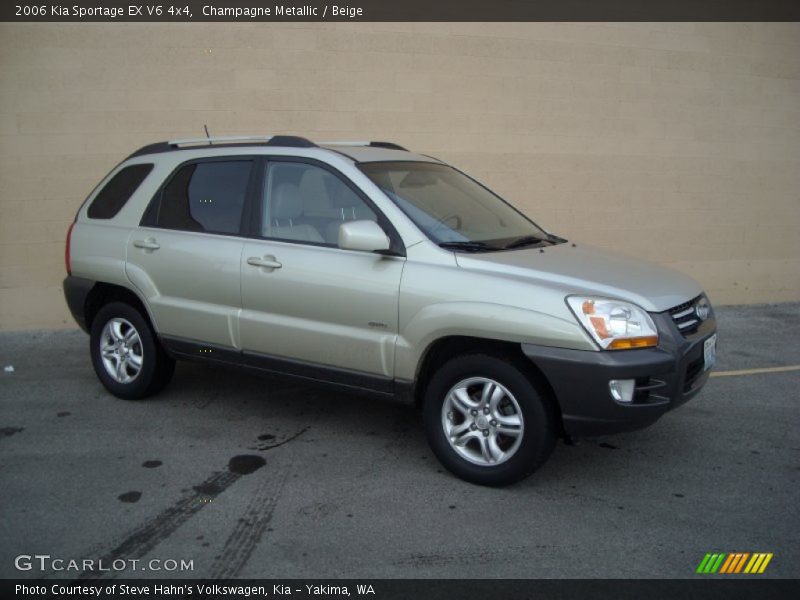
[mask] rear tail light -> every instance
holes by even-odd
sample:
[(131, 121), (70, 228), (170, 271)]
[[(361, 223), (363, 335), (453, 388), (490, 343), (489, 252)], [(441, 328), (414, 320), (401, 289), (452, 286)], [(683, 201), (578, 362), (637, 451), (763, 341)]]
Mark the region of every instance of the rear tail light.
[(68, 275), (71, 275), (71, 237), (75, 222), (72, 222), (69, 227), (67, 233), (66, 237), (65, 252), (65, 264), (66, 270)]

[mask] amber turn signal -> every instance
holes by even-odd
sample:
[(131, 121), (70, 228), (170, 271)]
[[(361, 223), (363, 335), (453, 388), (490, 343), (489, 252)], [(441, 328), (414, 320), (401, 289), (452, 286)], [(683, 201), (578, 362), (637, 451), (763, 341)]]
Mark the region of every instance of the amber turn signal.
[(649, 347), (657, 346), (658, 340), (658, 336), (642, 336), (644, 337), (624, 338), (614, 339), (608, 347), (612, 349), (627, 349)]

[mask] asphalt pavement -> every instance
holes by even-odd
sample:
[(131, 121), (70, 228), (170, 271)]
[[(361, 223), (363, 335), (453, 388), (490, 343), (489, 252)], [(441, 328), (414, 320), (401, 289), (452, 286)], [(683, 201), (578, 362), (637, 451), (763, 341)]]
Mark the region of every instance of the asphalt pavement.
[[(706, 552), (769, 552), (775, 555), (762, 577), (800, 577), (800, 370), (753, 374), (752, 369), (800, 365), (800, 303), (719, 308), (718, 374), (743, 370), (740, 374), (713, 377), (699, 396), (646, 430), (557, 447), (548, 464), (526, 481), (504, 489), (483, 488), (460, 481), (443, 470), (426, 445), (419, 412), (411, 406), (287, 380), (260, 377), (229, 369), (181, 362), (170, 386), (155, 399), (125, 402), (105, 393), (90, 365), (87, 336), (78, 331), (0, 333), (0, 369), (0, 391), (0, 577), (177, 577), (362, 578), (451, 577), (456, 578), (691, 577)], [(82, 560), (102, 560), (129, 570), (100, 572), (83, 568)], [(49, 555), (62, 570), (17, 556)], [(191, 561), (192, 571), (169, 570), (183, 562)]]

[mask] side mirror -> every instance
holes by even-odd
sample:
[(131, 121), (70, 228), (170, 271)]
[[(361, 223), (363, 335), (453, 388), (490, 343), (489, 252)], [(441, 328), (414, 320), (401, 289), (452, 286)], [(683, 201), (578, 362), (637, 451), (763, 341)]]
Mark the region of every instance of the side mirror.
[(343, 249), (371, 252), (389, 250), (390, 246), (390, 240), (383, 230), (376, 222), (369, 220), (356, 220), (342, 223), (339, 228), (338, 241), (338, 246)]

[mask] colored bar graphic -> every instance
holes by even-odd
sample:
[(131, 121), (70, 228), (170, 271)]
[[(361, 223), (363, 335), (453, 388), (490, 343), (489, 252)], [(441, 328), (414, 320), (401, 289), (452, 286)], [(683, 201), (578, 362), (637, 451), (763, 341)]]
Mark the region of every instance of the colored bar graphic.
[(758, 571), (759, 574), (764, 572), (767, 566), (771, 560), (773, 556), (773, 553), (767, 553)]
[(741, 555), (741, 559), (737, 562), (735, 573), (740, 573), (747, 559), (748, 559), (750, 555), (749, 553), (745, 553)]
[(749, 562), (745, 568), (744, 573), (748, 574), (752, 572), (757, 572), (753, 569), (757, 569), (760, 563), (763, 559), (763, 555), (759, 553), (754, 553), (751, 558)]
[(711, 573), (715, 573), (717, 572), (726, 556), (726, 554), (724, 553), (720, 553), (716, 561), (712, 568)]
[(729, 568), (728, 573), (734, 573), (742, 557), (742, 553), (735, 553), (734, 555), (734, 559), (731, 564)]
[(709, 557), (702, 571), (704, 573), (711, 573), (714, 566), (718, 559), (719, 554), (715, 553), (711, 553), (713, 554), (707, 555)]
[(732, 553), (730, 555), (729, 553), (727, 558), (723, 564), (720, 570), (720, 573), (727, 573), (730, 568), (736, 557), (736, 555)]
[(706, 553), (696, 570), (697, 574), (713, 574), (717, 573), (724, 574), (759, 574), (764, 572), (768, 564), (773, 557), (773, 553), (759, 553), (738, 552), (734, 553)]
[(730, 561), (726, 569), (720, 571), (720, 573), (732, 573), (736, 567), (741, 557), (741, 553), (731, 553), (729, 555)]
[(696, 573), (706, 573), (705, 569), (709, 561), (710, 561), (711, 555), (710, 553), (706, 553), (705, 556), (698, 567), (696, 571)]

